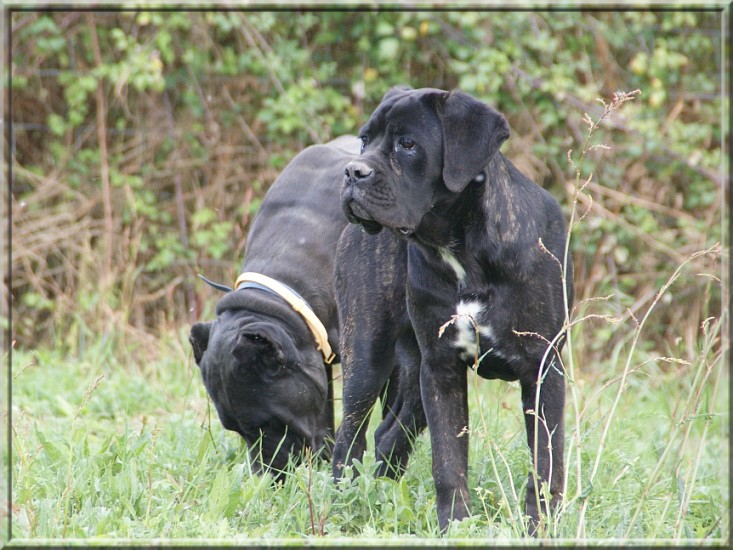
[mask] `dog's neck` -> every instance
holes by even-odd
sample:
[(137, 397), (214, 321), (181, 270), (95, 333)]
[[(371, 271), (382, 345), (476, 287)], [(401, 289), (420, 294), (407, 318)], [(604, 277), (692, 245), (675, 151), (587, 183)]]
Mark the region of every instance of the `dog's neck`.
[[(440, 263), (456, 270), (458, 266), (470, 271), (470, 264), (478, 260), (483, 267), (494, 266), (510, 267), (518, 277), (527, 270), (529, 249), (535, 246), (539, 237), (540, 215), (534, 211), (538, 205), (531, 200), (532, 190), (512, 175), (513, 165), (501, 153), (497, 153), (483, 171), (486, 176), (483, 181), (471, 181), (463, 191), (440, 197), (433, 209), (427, 214), (410, 238), (410, 242), (421, 248), (430, 255), (444, 260)], [(518, 187), (523, 187), (522, 192), (518, 192)]]
[[(500, 207), (499, 203), (505, 202), (506, 182), (495, 182), (494, 172), (498, 170), (508, 177), (503, 166), (503, 156), (498, 152), (487, 166), (459, 193), (445, 192), (437, 198), (434, 206), (424, 217), (412, 236), (412, 240), (418, 244), (438, 251), (449, 250), (454, 252), (459, 243), (465, 243), (466, 231), (473, 226), (483, 227), (486, 223), (486, 216), (493, 210)], [(490, 197), (496, 193), (502, 196)]]

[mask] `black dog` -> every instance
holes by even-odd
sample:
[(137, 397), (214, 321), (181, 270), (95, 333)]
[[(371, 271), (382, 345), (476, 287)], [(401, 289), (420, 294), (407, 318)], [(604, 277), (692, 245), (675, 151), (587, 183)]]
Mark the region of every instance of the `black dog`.
[(242, 275), (237, 282), (235, 290), (227, 293), (217, 304), (215, 321), (193, 324), (189, 338), (207, 390), (226, 429), (238, 432), (247, 442), (255, 466), (260, 470), (270, 469), (280, 479), (290, 456), (297, 460), (304, 449), (323, 450), (322, 456), (329, 458), (334, 431), (331, 365), (338, 340), (338, 324), (332, 284), (333, 264), (339, 235), (347, 223), (340, 207), (339, 192), (345, 165), (358, 154), (359, 142), (354, 136), (345, 136), (324, 145), (315, 145), (300, 153), (284, 170), (267, 192), (248, 235)]
[[(466, 481), (468, 446), (467, 368), (474, 367), (481, 377), (520, 381), (527, 436), (533, 463), (526, 491), (525, 508), (534, 535), (541, 515), (560, 500), (564, 477), (564, 377), (560, 357), (567, 311), (573, 300), (572, 269), (568, 259), (565, 286), (560, 265), (564, 263), (566, 234), (561, 209), (551, 195), (520, 173), (498, 150), (509, 134), (507, 121), (501, 114), (466, 93), (432, 89), (390, 89), (361, 131), (362, 154), (346, 166), (341, 202), (348, 219), (365, 229), (346, 228), (339, 243), (335, 281), (341, 333), (344, 415), (334, 450), (334, 478), (340, 478), (344, 465), (361, 456), (365, 447), (365, 419), (380, 393), (387, 387), (383, 402), (388, 411), (375, 436), (382, 474), (396, 476), (406, 466), (414, 437), (427, 425), (430, 432), (439, 524), (444, 531), (450, 520), (468, 516), (470, 497)], [(551, 498), (546, 502), (540, 485), (547, 484)], [(384, 227), (395, 230), (372, 237)]]

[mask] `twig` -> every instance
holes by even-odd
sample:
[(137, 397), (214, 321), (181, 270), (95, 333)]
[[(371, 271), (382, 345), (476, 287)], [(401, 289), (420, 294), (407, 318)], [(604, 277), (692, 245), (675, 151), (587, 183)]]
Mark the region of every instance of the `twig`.
[(683, 219), (692, 224), (696, 222), (696, 218), (687, 212), (677, 208), (671, 208), (647, 199), (618, 191), (595, 182), (589, 182), (588, 187), (589, 189), (616, 200), (624, 204), (631, 204), (639, 206), (639, 207), (678, 219)]
[(488, 349), (484, 354), (480, 355), (480, 328), (474, 317), (469, 314), (457, 314), (451, 316), (451, 319), (439, 327), (438, 338), (441, 338), (445, 330), (448, 326), (452, 325), (460, 318), (466, 317), (472, 325), (474, 330), (475, 344), (474, 362), (471, 366), (472, 370), (476, 371), (482, 359), (494, 349), (492, 348)]
[[(662, 143), (658, 146), (666, 156), (680, 162), (686, 166), (719, 186), (723, 184), (722, 176), (715, 171), (708, 168), (691, 163), (691, 161)], [(554, 97), (554, 98), (584, 112), (590, 112), (597, 115), (600, 110), (596, 107), (588, 104), (564, 89), (561, 96)], [(537, 89), (545, 89), (546, 84), (544, 80), (530, 75), (516, 66), (511, 68), (514, 74), (530, 84), (531, 87)], [(630, 127), (622, 117), (614, 117), (614, 120), (607, 122), (613, 128), (643, 139), (645, 137), (637, 130)]]
[[(681, 263), (686, 260), (683, 255), (661, 242), (655, 239), (632, 224), (619, 215), (615, 214), (598, 203), (593, 201), (587, 196), (578, 193), (578, 200), (589, 205), (589, 207), (608, 219), (613, 221), (636, 237), (645, 242), (653, 248), (669, 257), (677, 264)], [(572, 192), (573, 188), (573, 184), (571, 183), (566, 186), (568, 192)]]
[[(102, 190), (105, 226), (105, 256), (102, 280), (107, 282), (112, 270), (113, 226), (108, 152), (107, 147), (106, 106), (102, 80), (100, 76), (97, 85), (96, 96), (97, 130), (98, 142), (100, 153), (100, 174), (102, 185)], [(102, 56), (97, 35), (94, 13), (89, 12), (87, 16), (87, 20), (93, 53), (97, 68), (101, 68), (103, 64)]]
[(312, 460), (311, 455), (310, 448), (306, 448), (307, 468), (308, 475), (307, 480), (307, 490), (306, 494), (309, 508), (310, 521), (311, 525), (311, 531), (312, 535), (316, 535), (314, 514), (312, 497), (311, 492), (312, 466)]
[[(259, 154), (263, 157), (267, 155), (267, 151), (259, 139), (245, 119), (241, 114), (237, 114), (237, 120), (243, 132), (254, 146), (257, 148)], [(227, 87), (223, 86), (221, 90), (227, 102), (234, 112), (236, 108), (236, 104)]]
[[(176, 144), (174, 119), (171, 105), (169, 95), (166, 90), (163, 97), (170, 140), (173, 146), (172, 150), (171, 159), (173, 167), (176, 204), (176, 211), (178, 220), (179, 230), (182, 245), (185, 250), (189, 250), (189, 241), (187, 233), (186, 218), (183, 196), (181, 173), (177, 166), (179, 156)], [(185, 290), (189, 304), (194, 305), (196, 298), (192, 283), (185, 283)], [(195, 322), (195, 308), (189, 307), (191, 323)]]

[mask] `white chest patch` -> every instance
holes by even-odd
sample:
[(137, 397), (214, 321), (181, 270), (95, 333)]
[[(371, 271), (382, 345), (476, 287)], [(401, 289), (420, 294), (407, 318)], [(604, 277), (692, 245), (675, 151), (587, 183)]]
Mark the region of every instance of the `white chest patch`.
[(473, 359), (482, 354), (481, 350), (477, 349), (476, 333), (494, 341), (496, 340), (494, 332), (491, 326), (485, 322), (482, 324), (480, 317), (484, 309), (484, 305), (477, 301), (472, 301), (466, 302), (461, 300), (456, 307), (456, 315), (454, 325), (457, 331), (456, 338), (453, 343), (455, 347), (459, 348), (460, 357), (465, 360)]
[(440, 255), (443, 261), (451, 267), (455, 273), (459, 283), (465, 281), (466, 275), (466, 271), (453, 254), (446, 248), (440, 248)]

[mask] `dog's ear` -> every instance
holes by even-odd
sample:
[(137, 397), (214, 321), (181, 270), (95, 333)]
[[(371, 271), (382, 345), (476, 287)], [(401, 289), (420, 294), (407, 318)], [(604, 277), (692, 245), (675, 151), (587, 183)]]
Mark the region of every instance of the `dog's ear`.
[(231, 353), (236, 358), (239, 365), (247, 369), (254, 369), (263, 374), (272, 374), (277, 372), (279, 368), (285, 361), (284, 353), (280, 345), (273, 340), (271, 336), (261, 331), (248, 331), (240, 334), (234, 347)]
[(191, 328), (189, 336), (189, 341), (193, 349), (194, 356), (196, 363), (200, 365), (200, 362), (207, 348), (212, 322), (208, 322), (204, 323), (196, 323)]
[(443, 127), (443, 179), (449, 191), (460, 192), (486, 166), (509, 135), (508, 123), (502, 114), (466, 93), (457, 90), (444, 95), (437, 103), (437, 112)]

